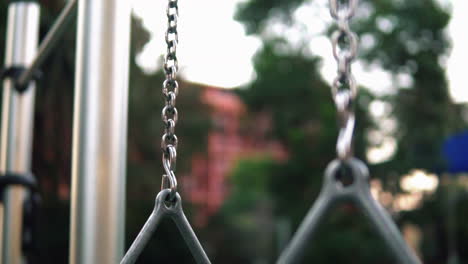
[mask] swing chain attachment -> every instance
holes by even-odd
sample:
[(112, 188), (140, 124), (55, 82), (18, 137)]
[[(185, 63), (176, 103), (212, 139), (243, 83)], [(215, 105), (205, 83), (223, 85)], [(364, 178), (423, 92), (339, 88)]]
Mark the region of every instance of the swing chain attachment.
[(162, 110), (161, 116), (164, 124), (164, 134), (162, 137), (161, 145), (162, 153), (162, 161), (165, 173), (162, 178), (161, 189), (171, 189), (170, 200), (174, 200), (175, 195), (177, 191), (177, 180), (175, 174), (176, 165), (178, 140), (174, 130), (178, 120), (178, 112), (176, 108), (176, 100), (179, 90), (179, 85), (176, 79), (178, 70), (178, 62), (176, 54), (178, 42), (178, 34), (177, 30), (178, 16), (178, 0), (168, 0), (168, 4), (166, 12), (168, 21), (168, 25), (165, 37), (165, 41), (167, 45), (167, 50), (163, 66), (166, 78), (163, 84), (162, 92), (165, 100), (165, 105)]
[(358, 39), (355, 33), (350, 30), (349, 23), (356, 11), (358, 4), (358, 0), (346, 0), (347, 4), (340, 4), (340, 0), (329, 0), (330, 9), (330, 13), (337, 25), (337, 30), (332, 34), (331, 38), (333, 55), (337, 63), (337, 75), (332, 84), (332, 94), (337, 110), (340, 129), (336, 147), (338, 158), (341, 160), (349, 159), (352, 155), (352, 143), (355, 121), (354, 108), (354, 104), (357, 94), (357, 85), (354, 77), (351, 71), (351, 64), (357, 55), (358, 47)]

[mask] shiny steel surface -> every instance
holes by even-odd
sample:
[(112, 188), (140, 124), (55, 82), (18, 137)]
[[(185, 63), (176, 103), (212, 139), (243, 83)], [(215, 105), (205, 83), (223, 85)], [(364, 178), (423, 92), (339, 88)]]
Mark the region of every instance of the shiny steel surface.
[(154, 233), (162, 218), (169, 217), (174, 221), (192, 254), (197, 263), (202, 264), (209, 264), (210, 262), (195, 234), (182, 209), (181, 198), (177, 191), (177, 180), (175, 174), (176, 165), (178, 140), (175, 134), (175, 126), (178, 120), (178, 113), (175, 106), (179, 88), (176, 78), (178, 69), (178, 63), (176, 52), (178, 41), (177, 25), (178, 19), (178, 0), (168, 0), (168, 5), (166, 11), (168, 23), (165, 39), (167, 46), (167, 51), (163, 67), (166, 75), (162, 90), (165, 101), (165, 106), (163, 107), (161, 117), (164, 124), (164, 133), (161, 140), (162, 158), (163, 167), (165, 172), (162, 177), (161, 190), (156, 198), (154, 210), (122, 260), (120, 264), (128, 264), (135, 263), (137, 259)]
[[(21, 94), (15, 92), (12, 80), (6, 79), (3, 86), (2, 121), (0, 145), (0, 173), (11, 172), (22, 174), (30, 172), (32, 150), (35, 85), (31, 83), (28, 90)], [(14, 2), (9, 5), (8, 14), (8, 22), (5, 58), (5, 66), (29, 66), (36, 53), (39, 33), (39, 4), (31, 2)], [(0, 216), (2, 224), (2, 240), (0, 252), (2, 263), (19, 264), (23, 262), (22, 245), (22, 234), (23, 202), (25, 198), (25, 190), (21, 187), (11, 187), (6, 191), (4, 207), (0, 211)]]
[(123, 255), (124, 244), (126, 161), (128, 90), (130, 27), (130, 1), (116, 0), (83, 0), (78, 2), (78, 22), (75, 84), (74, 118), (73, 125), (72, 180), (71, 209), (70, 248), (69, 264), (97, 264), (118, 263)]
[(177, 191), (177, 181), (175, 173), (176, 168), (177, 150), (178, 140), (174, 130), (178, 120), (178, 112), (176, 106), (176, 100), (179, 90), (179, 86), (176, 79), (178, 70), (177, 48), (178, 42), (178, 33), (177, 28), (179, 11), (178, 10), (178, 0), (168, 0), (168, 3), (166, 11), (167, 20), (168, 22), (165, 37), (165, 41), (167, 46), (167, 50), (164, 62), (164, 70), (166, 75), (166, 79), (163, 84), (162, 92), (165, 100), (165, 105), (162, 110), (161, 116), (165, 129), (161, 142), (162, 156), (162, 161), (165, 173), (162, 177), (161, 189), (169, 188), (171, 191), (171, 196), (173, 197)]

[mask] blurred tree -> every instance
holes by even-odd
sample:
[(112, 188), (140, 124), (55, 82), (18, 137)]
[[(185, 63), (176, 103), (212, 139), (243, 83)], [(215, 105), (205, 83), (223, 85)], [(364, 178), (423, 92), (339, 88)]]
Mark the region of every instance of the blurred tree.
[[(224, 212), (231, 215), (249, 215), (254, 218), (258, 217), (257, 213), (262, 204), (273, 204), (273, 213), (279, 221), (284, 220), (296, 228), (320, 191), (323, 173), (326, 166), (335, 156), (335, 147), (338, 130), (336, 124), (335, 107), (330, 95), (330, 88), (323, 80), (318, 71), (319, 59), (314, 56), (304, 56), (304, 50), (293, 50), (285, 39), (276, 38), (265, 41), (264, 45), (254, 58), (254, 64), (257, 78), (244, 89), (238, 91), (253, 112), (270, 113), (273, 119), (272, 138), (279, 139), (289, 151), (289, 160), (285, 163), (251, 159), (242, 160), (232, 174), (233, 192)], [(331, 263), (339, 263), (348, 252), (358, 251), (363, 244), (355, 243), (347, 244), (343, 247), (333, 247), (339, 237), (335, 235), (321, 237), (321, 243), (313, 247), (309, 256), (304, 263), (327, 260)], [(341, 234), (345, 234), (349, 237), (341, 240), (362, 240), (375, 245), (376, 239), (366, 226), (353, 227), (354, 232), (349, 232), (349, 215), (356, 215), (355, 211), (340, 207), (338, 214), (333, 214), (322, 227), (327, 230), (339, 229)], [(362, 91), (357, 104), (358, 122), (356, 137), (356, 155), (363, 157), (365, 152), (364, 129), (371, 126), (371, 122), (362, 108), (366, 108), (372, 97), (368, 92)], [(269, 239), (269, 255), (256, 256), (257, 260), (267, 263), (273, 262), (278, 257), (274, 237)], [(356, 263), (365, 263), (369, 256), (365, 253), (356, 258)], [(246, 241), (255, 228), (244, 226)], [(261, 243), (257, 240), (251, 242), (251, 248), (258, 248)], [(377, 256), (381, 259), (381, 250), (375, 250), (370, 258)], [(367, 230), (362, 234), (357, 230)], [(272, 223), (274, 228), (277, 223)]]
[[(302, 0), (289, 1), (285, 0), (250, 0), (240, 3), (235, 17), (245, 25), (246, 32), (261, 37), (264, 46), (257, 54), (254, 61), (256, 79), (244, 89), (239, 91), (251, 110), (256, 112), (267, 111), (272, 114), (274, 122), (272, 137), (280, 139), (289, 149), (291, 159), (285, 164), (264, 163), (263, 167), (257, 166), (248, 173), (241, 169), (246, 163), (239, 163), (237, 171), (233, 171), (233, 182), (238, 182), (240, 177), (254, 177), (258, 174), (262, 175), (267, 172), (271, 175), (266, 182), (268, 197), (273, 201), (276, 217), (289, 218), (295, 229), (320, 189), (322, 173), (327, 163), (335, 156), (334, 145), (337, 133), (334, 114), (334, 108), (328, 88), (318, 73), (319, 59), (308, 50), (306, 43), (298, 45), (283, 36), (271, 36), (271, 26), (281, 24), (287, 27), (294, 27), (294, 12), (306, 2)], [(398, 145), (395, 155), (387, 162), (371, 166), (372, 175), (391, 183), (398, 183), (399, 176), (413, 168), (422, 168), (434, 171), (442, 171), (444, 167), (440, 154), (441, 143), (449, 134), (467, 126), (461, 120), (460, 107), (452, 102), (449, 96), (443, 61), (447, 56), (450, 45), (445, 29), (450, 18), (449, 13), (437, 1), (429, 0), (407, 1), (385, 0), (381, 1), (362, 1), (352, 26), (369, 43), (361, 50), (359, 58), (370, 65), (377, 65), (390, 73), (394, 79), (395, 94), (378, 98), (391, 104), (398, 128), (395, 135)], [(392, 263), (376, 248), (383, 246), (376, 239), (362, 234), (363, 222), (354, 220), (349, 216), (356, 217), (356, 212), (341, 209), (335, 216), (324, 224), (324, 230), (334, 230), (321, 235), (319, 244), (311, 245), (311, 256), (303, 262), (343, 263)], [(355, 143), (357, 156), (364, 159), (368, 145), (365, 136), (372, 124), (367, 116), (369, 104), (375, 97), (361, 89), (358, 106), (358, 117)], [(402, 213), (400, 221), (410, 220), (421, 225), (425, 229), (436, 230), (434, 235), (425, 236), (423, 241), (430, 241), (444, 233), (444, 223), (429, 221), (427, 211), (415, 218)], [(446, 249), (440, 246), (438, 254), (434, 254), (434, 248), (423, 251), (425, 263), (440, 263), (446, 260)], [(410, 80), (405, 83), (395, 81), (402, 75)], [(350, 259), (348, 254), (360, 251), (365, 252)], [(232, 199), (242, 199), (234, 193)], [(302, 42), (307, 42), (305, 35)], [(351, 227), (355, 232), (348, 232)], [(335, 233), (340, 234), (336, 240)], [(325, 32), (330, 34), (331, 28)]]
[[(335, 143), (337, 132), (335, 113), (328, 86), (319, 75), (320, 59), (308, 50), (307, 40), (293, 44), (284, 36), (272, 36), (266, 33), (275, 23), (294, 26), (293, 12), (306, 2), (302, 0), (248, 0), (240, 4), (236, 17), (245, 24), (247, 32), (261, 37), (264, 43), (254, 60), (256, 79), (244, 89), (237, 90), (253, 113), (271, 113), (274, 123), (271, 138), (279, 139), (288, 149), (290, 157), (286, 163), (273, 161), (269, 157), (241, 160), (232, 174), (233, 189), (231, 197), (219, 215), (212, 219), (209, 230), (203, 230), (202, 237), (208, 237), (210, 242), (207, 249), (216, 263), (272, 263), (284, 243), (277, 235), (290, 226), (294, 231), (319, 192), (325, 165), (335, 157)], [(447, 134), (464, 126), (459, 115), (459, 108), (449, 99), (443, 61), (448, 52), (449, 43), (445, 31), (450, 15), (433, 0), (410, 1), (392, 0), (363, 1), (352, 27), (373, 44), (361, 50), (360, 58), (370, 64), (377, 64), (395, 76), (409, 76), (411, 81), (405, 85), (395, 81), (395, 94), (380, 99), (391, 103), (394, 115), (398, 121), (398, 150), (390, 161), (372, 167), (371, 174), (389, 182), (398, 182), (398, 176), (415, 167), (441, 171), (443, 164), (439, 155), (440, 143)], [(60, 44), (63, 48), (57, 48), (42, 68), (47, 72), (38, 85), (36, 111), (33, 170), (39, 179), (44, 199), (37, 263), (66, 263), (68, 256), (69, 192), (70, 174), (75, 32), (76, 25), (71, 25)], [(163, 75), (160, 71), (149, 76), (144, 74), (132, 59), (129, 122), (128, 168), (127, 245), (131, 242), (151, 211), (161, 172), (159, 142), (162, 129), (159, 117), (162, 104), (160, 93)], [(342, 206), (336, 209), (325, 222), (320, 234), (320, 243), (312, 243), (305, 262), (332, 263), (392, 263), (379, 239), (353, 206)], [(423, 205), (420, 209), (399, 215), (400, 219), (418, 224), (424, 232), (423, 251), (424, 263), (445, 263), (448, 255), (447, 238), (447, 220), (444, 208), (447, 189), (426, 197)], [(198, 97), (199, 90), (181, 82), (182, 93), (178, 101), (182, 117), (176, 129), (183, 149), (179, 154), (178, 172), (187, 169), (192, 153), (203, 150), (209, 124), (205, 109), (193, 99)], [(173, 224), (168, 222), (164, 224), (141, 258), (141, 263), (170, 260), (179, 263), (191, 263), (192, 259)], [(373, 125), (368, 115), (368, 105), (376, 97), (365, 90), (361, 90), (357, 105), (356, 155), (364, 160), (367, 147), (366, 132)], [(461, 263), (468, 263), (468, 256), (461, 249), (468, 241), (468, 230), (462, 224), (466, 217), (461, 208), (467, 204), (467, 198), (461, 195), (455, 228)], [(41, 39), (45, 34), (63, 6), (63, 0), (41, 1)], [(138, 20), (132, 20), (132, 58), (136, 55), (150, 39)], [(6, 18), (0, 21), (0, 60), (3, 60)], [(0, 17), (7, 18), (7, 1), (0, 1)], [(185, 113), (190, 113), (190, 118), (184, 118)]]

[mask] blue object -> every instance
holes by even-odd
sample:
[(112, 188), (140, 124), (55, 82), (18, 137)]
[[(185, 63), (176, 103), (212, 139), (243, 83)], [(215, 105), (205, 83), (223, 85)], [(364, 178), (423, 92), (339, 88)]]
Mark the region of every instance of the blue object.
[(448, 171), (452, 173), (457, 173), (468, 172), (468, 131), (449, 137), (444, 143), (443, 148), (443, 154), (447, 162), (448, 167)]

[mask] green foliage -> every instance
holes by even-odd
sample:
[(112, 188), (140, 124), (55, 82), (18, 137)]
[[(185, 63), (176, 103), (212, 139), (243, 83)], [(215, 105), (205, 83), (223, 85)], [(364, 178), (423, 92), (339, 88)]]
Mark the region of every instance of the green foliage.
[[(301, 0), (247, 0), (239, 5), (235, 18), (244, 24), (248, 34), (255, 34), (264, 40), (263, 46), (253, 60), (257, 78), (252, 83), (237, 91), (249, 108), (249, 116), (266, 113), (271, 115), (273, 122), (269, 139), (279, 140), (288, 150), (289, 158), (285, 163), (266, 157), (241, 159), (230, 176), (231, 195), (219, 214), (212, 218), (207, 229), (200, 232), (208, 252), (215, 263), (274, 263), (279, 251), (279, 222), (295, 230), (320, 191), (324, 167), (334, 158), (337, 129), (335, 111), (329, 88), (319, 73), (321, 59), (311, 55), (305, 46), (293, 46), (285, 37), (269, 38), (262, 33), (275, 22), (293, 26), (292, 13), (307, 1)], [(451, 47), (445, 30), (451, 15), (434, 0), (362, 0), (360, 6), (366, 12), (358, 13), (351, 26), (368, 45), (360, 50), (360, 59), (370, 64), (376, 64), (394, 75), (408, 74), (412, 81), (404, 86), (395, 81), (395, 94), (380, 99), (391, 103), (394, 115), (398, 121), (398, 151), (391, 161), (371, 167), (372, 176), (398, 182), (398, 176), (415, 167), (441, 171), (444, 165), (439, 156), (441, 141), (452, 132), (467, 127), (460, 119), (460, 108), (451, 102), (443, 63), (439, 63)], [(60, 201), (61, 188), (69, 184), (70, 176), (75, 30), (69, 30), (59, 45), (68, 48), (57, 48), (43, 67), (47, 73), (39, 83), (37, 93), (33, 169), (43, 188), (44, 208), (40, 233), (40, 254), (36, 263), (66, 263), (68, 256), (69, 203)], [(132, 60), (129, 116), (127, 214), (127, 246), (132, 241), (151, 211), (162, 171), (160, 160), (160, 137), (163, 129), (160, 114), (163, 103), (161, 94), (162, 72), (145, 76)], [(381, 241), (354, 207), (344, 206), (335, 209), (322, 225), (318, 241), (312, 242), (304, 263), (392, 263)], [(455, 207), (454, 221), (447, 218), (448, 198), (454, 188), (443, 188), (433, 195), (428, 195), (420, 208), (400, 215), (400, 221), (415, 223), (422, 228), (424, 235), (421, 250), (426, 264), (446, 263), (449, 253), (448, 238), (450, 229), (455, 236), (460, 263), (468, 263), (468, 254), (462, 250), (467, 241), (468, 230), (464, 222), (468, 200), (463, 190), (456, 189), (459, 199), (450, 205)], [(188, 171), (193, 153), (205, 151), (207, 133), (210, 128), (208, 110), (193, 99), (200, 97), (200, 88), (182, 82), (178, 105), (181, 118), (177, 126), (180, 145), (178, 172)], [(173, 224), (165, 221), (139, 261), (143, 263), (169, 260), (178, 263), (190, 263), (192, 259)], [(366, 132), (373, 124), (368, 115), (369, 103), (376, 97), (362, 88), (356, 104), (357, 122), (355, 145), (356, 156), (364, 159), (367, 147)], [(54, 0), (42, 2), (41, 37), (45, 35), (63, 5), (63, 1)], [(134, 20), (132, 26), (132, 58), (139, 52), (149, 39), (149, 34), (142, 27), (140, 21)], [(0, 0), (0, 62), (3, 58), (7, 3)]]
[[(267, 187), (271, 178), (270, 176), (272, 171), (270, 171), (275, 164), (275, 162), (269, 158), (260, 157), (258, 158), (252, 158), (239, 161), (230, 178), (230, 182), (233, 186), (231, 192), (233, 197), (237, 197), (242, 200), (233, 204), (239, 205), (243, 208), (249, 208), (249, 206), (253, 205), (255, 201), (268, 197)], [(227, 203), (225, 207), (229, 207), (229, 203)]]
[(280, 0), (251, 0), (239, 4), (235, 17), (239, 21), (243, 22), (246, 27), (247, 34), (257, 34), (267, 26), (266, 20), (271, 17), (280, 16), (286, 21), (290, 20), (290, 15), (293, 10), (301, 4), (305, 0), (292, 0), (288, 1)]
[(265, 43), (264, 47), (258, 52), (254, 59), (254, 65), (257, 77), (246, 89), (238, 91), (249, 107), (251, 111), (258, 112), (264, 111), (271, 112), (274, 120), (274, 129), (273, 134), (285, 141), (292, 144), (294, 140), (300, 140), (305, 136), (304, 133), (315, 133), (320, 130), (320, 120), (315, 120), (321, 117), (322, 111), (328, 117), (333, 116), (333, 107), (328, 100), (323, 100), (323, 103), (317, 102), (317, 98), (329, 98), (329, 89), (316, 70), (319, 63), (318, 58), (306, 58), (302, 55), (300, 50), (291, 54), (284, 54), (277, 52), (281, 47), (288, 45), (285, 40), (280, 39), (276, 39)]
[[(232, 191), (230, 198), (223, 210), (223, 215), (229, 219), (237, 219), (235, 223), (245, 223), (236, 228), (243, 231), (245, 237), (251, 236), (258, 217), (255, 213), (259, 205), (268, 202), (272, 204), (271, 213), (276, 217), (272, 220), (276, 223), (277, 219), (285, 219), (295, 230), (320, 190), (324, 168), (335, 156), (335, 148), (337, 132), (335, 109), (330, 93), (330, 88), (323, 80), (318, 71), (319, 61), (318, 57), (305, 57), (303, 51), (282, 52), (286, 50), (292, 50), (287, 41), (282, 39), (269, 39), (254, 58), (254, 66), (256, 70), (256, 79), (244, 89), (238, 91), (253, 113), (270, 113), (273, 120), (273, 129), (270, 138), (279, 140), (288, 149), (290, 157), (287, 162), (280, 162), (269, 159), (246, 159), (239, 162), (231, 177)], [(364, 91), (360, 96), (356, 106), (358, 114), (357, 141), (364, 144), (357, 145), (356, 154), (363, 157), (365, 149), (364, 129), (372, 125), (364, 110), (372, 99), (371, 95)], [(320, 243), (315, 246), (314, 253), (315, 258), (307, 258), (308, 261), (323, 259), (334, 255), (329, 251), (337, 248), (332, 246), (337, 236), (325, 240), (331, 243)], [(270, 242), (269, 251), (265, 253), (270, 263), (277, 257), (275, 244)], [(327, 222), (323, 227), (332, 230), (337, 226)], [(347, 239), (358, 239), (349, 230)], [(338, 222), (342, 221), (350, 215), (342, 218)], [(366, 260), (365, 256), (357, 260)]]
[[(306, 1), (277, 0), (273, 1), (249, 0), (240, 4), (235, 18), (244, 24), (248, 34), (255, 34), (263, 40), (263, 47), (257, 54), (254, 61), (256, 79), (243, 90), (239, 91), (252, 112), (270, 112), (274, 120), (271, 138), (279, 139), (289, 150), (290, 158), (286, 163), (271, 163), (260, 162), (256, 165), (242, 162), (238, 165), (252, 169), (252, 175), (269, 173), (269, 177), (264, 186), (258, 186), (259, 193), (267, 192), (266, 196), (273, 202), (273, 210), (277, 220), (287, 218), (295, 229), (319, 191), (323, 169), (334, 156), (334, 144), (336, 137), (335, 111), (328, 88), (318, 73), (320, 58), (303, 55), (310, 53), (303, 47), (296, 48), (284, 38), (271, 39), (265, 32), (270, 25), (280, 22), (292, 27), (293, 12)], [(352, 28), (357, 31), (364, 45), (360, 51), (359, 58), (370, 65), (376, 65), (388, 71), (397, 81), (397, 76), (404, 74), (411, 79), (409, 83), (395, 82), (395, 93), (378, 99), (391, 103), (393, 109), (392, 114), (398, 122), (398, 129), (395, 136), (398, 141), (398, 148), (394, 157), (388, 162), (372, 166), (373, 175), (392, 183), (398, 183), (399, 176), (413, 168), (441, 171), (444, 167), (440, 154), (441, 143), (450, 133), (467, 127), (462, 121), (459, 107), (452, 102), (449, 96), (444, 66), (440, 61), (446, 56), (450, 46), (445, 30), (451, 15), (435, 1), (431, 0), (404, 1), (396, 0), (371, 1), (361, 1), (359, 12), (353, 21)], [(339, 210), (331, 220), (326, 222), (319, 243), (311, 246), (310, 256), (305, 259), (303, 263), (391, 263), (378, 242), (379, 238), (371, 238), (368, 230), (355, 212)], [(422, 208), (400, 216), (401, 220), (418, 224), (424, 228), (424, 245), (439, 240), (437, 236), (444, 233), (443, 222), (436, 221), (430, 216), (444, 211), (439, 207), (430, 207), (430, 200), (426, 199)], [(365, 156), (367, 145), (365, 134), (373, 125), (367, 114), (369, 104), (375, 97), (362, 89), (357, 104), (356, 154), (359, 158)], [(422, 246), (425, 263), (442, 263), (445, 259), (446, 249), (439, 242), (435, 247), (439, 247), (438, 254), (434, 255), (434, 247)], [(240, 205), (246, 203), (233, 194), (230, 202)], [(232, 178), (246, 177), (242, 170), (236, 170)], [(332, 27), (323, 34), (331, 34)], [(442, 199), (438, 194), (433, 199)], [(466, 240), (466, 236), (457, 238)]]
[(425, 168), (431, 170), (441, 170), (444, 165), (440, 157), (440, 148), (443, 140), (450, 134), (463, 127), (458, 109), (452, 102), (449, 96), (444, 66), (440, 62), (441, 58), (446, 55), (450, 45), (445, 29), (451, 16), (435, 1), (368, 1), (364, 3), (374, 10), (370, 16), (358, 20), (355, 26), (358, 30), (360, 35), (373, 39), (375, 45), (361, 51), (362, 58), (370, 63), (377, 63), (393, 74), (407, 74), (413, 79), (410, 87), (394, 87), (397, 92), (396, 96), (390, 99), (398, 121), (399, 131), (397, 135), (399, 142), (399, 147), (397, 153), (390, 166), (399, 167), (399, 172), (403, 173), (412, 168)]

